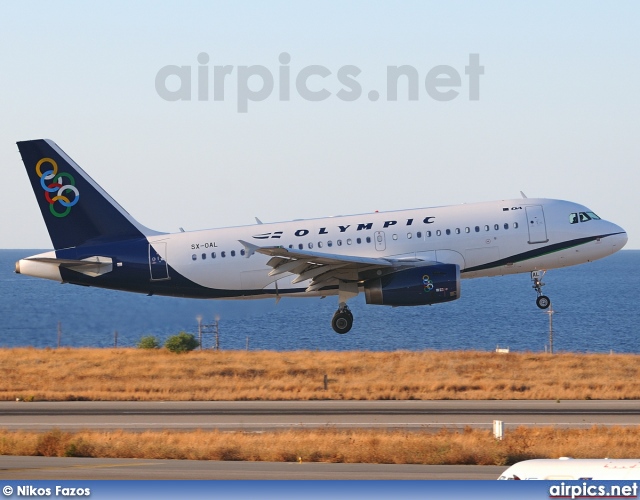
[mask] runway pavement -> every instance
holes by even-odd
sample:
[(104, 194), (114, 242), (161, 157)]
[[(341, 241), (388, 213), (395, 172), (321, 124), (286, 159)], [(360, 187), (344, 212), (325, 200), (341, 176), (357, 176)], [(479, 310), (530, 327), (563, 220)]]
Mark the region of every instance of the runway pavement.
[[(0, 428), (43, 431), (55, 428), (66, 430), (93, 429), (122, 429), (134, 431), (169, 429), (180, 430), (205, 429), (237, 430), (257, 432), (295, 428), (365, 428), (427, 430), (435, 431), (444, 427), (454, 429), (466, 427), (491, 428), (493, 420), (503, 420), (506, 429), (521, 425), (531, 426), (584, 427), (595, 425), (615, 425), (628, 426), (640, 424), (640, 401), (301, 401), (249, 402), (0, 402)], [(0, 478), (9, 479), (496, 479), (506, 467), (302, 463), (230, 462), (26, 457), (0, 456)]]
[(281, 463), (265, 462), (227, 462), (180, 460), (150, 460), (25, 457), (0, 456), (0, 479), (59, 480), (115, 480), (164, 480), (169, 479), (192, 480), (213, 479), (236, 480), (310, 480), (379, 480), (476, 479), (495, 480), (508, 467), (498, 466), (400, 465), (388, 464)]
[(506, 429), (518, 426), (588, 427), (594, 425), (640, 425), (640, 401), (458, 401), (290, 401), (182, 402), (0, 402), (0, 428), (15, 430), (19, 429), (40, 431), (56, 428), (67, 430), (92, 429), (123, 429), (135, 431), (166, 429), (184, 430), (203, 429), (239, 430), (258, 432), (283, 429), (328, 427), (337, 428), (372, 428), (417, 430), (466, 427), (491, 428), (493, 420), (503, 420)]

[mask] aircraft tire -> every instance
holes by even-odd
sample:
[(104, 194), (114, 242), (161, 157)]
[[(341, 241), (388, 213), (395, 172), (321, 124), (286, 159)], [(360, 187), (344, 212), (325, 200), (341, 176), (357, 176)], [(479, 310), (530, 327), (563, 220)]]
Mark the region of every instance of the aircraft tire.
[(351, 330), (353, 323), (353, 316), (349, 310), (343, 312), (337, 311), (334, 315), (332, 319), (332, 327), (336, 333), (341, 334), (345, 334)]
[(543, 309), (547, 309), (551, 304), (550, 298), (544, 295), (540, 295), (536, 300), (536, 304), (538, 308)]

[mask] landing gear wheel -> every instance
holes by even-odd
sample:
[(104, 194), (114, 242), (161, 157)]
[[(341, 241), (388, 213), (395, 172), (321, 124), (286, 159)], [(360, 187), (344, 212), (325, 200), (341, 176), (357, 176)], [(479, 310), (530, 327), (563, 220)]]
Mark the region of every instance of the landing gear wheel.
[(544, 284), (541, 279), (547, 271), (541, 270), (531, 271), (531, 278), (533, 282), (532, 288), (536, 291), (537, 295), (536, 303), (537, 307), (544, 310), (548, 308), (551, 304), (549, 297), (543, 295), (541, 290)]
[(536, 304), (538, 308), (543, 309), (547, 309), (551, 304), (550, 298), (544, 295), (540, 295), (536, 300)]
[(332, 319), (332, 327), (336, 333), (341, 334), (345, 334), (351, 330), (353, 323), (353, 316), (351, 312), (347, 309), (342, 311), (338, 310), (334, 315)]

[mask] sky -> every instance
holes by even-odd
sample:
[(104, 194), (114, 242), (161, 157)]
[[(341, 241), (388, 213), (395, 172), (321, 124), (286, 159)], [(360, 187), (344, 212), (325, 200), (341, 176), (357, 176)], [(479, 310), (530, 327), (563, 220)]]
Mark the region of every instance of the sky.
[[(253, 224), (255, 216), (266, 222), (515, 198), (523, 191), (530, 197), (559, 198), (581, 203), (627, 230), (629, 248), (640, 249), (640, 224), (636, 206), (640, 158), (640, 39), (638, 2), (552, 1), (526, 2), (492, 1), (162, 2), (4, 2), (0, 19), (0, 168), (5, 181), (3, 215), (0, 219), (0, 248), (52, 248), (16, 146), (18, 140), (51, 138), (143, 225), (163, 232)], [(400, 66), (410, 75), (397, 78), (397, 99), (390, 93), (389, 72)]]

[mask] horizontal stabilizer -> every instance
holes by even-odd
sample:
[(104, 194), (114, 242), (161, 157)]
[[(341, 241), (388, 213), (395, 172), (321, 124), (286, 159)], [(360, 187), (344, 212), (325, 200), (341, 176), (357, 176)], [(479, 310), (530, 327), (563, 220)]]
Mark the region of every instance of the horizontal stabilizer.
[(90, 276), (96, 277), (111, 272), (113, 268), (113, 262), (111, 258), (98, 256), (93, 256), (81, 260), (63, 259), (43, 257), (35, 257), (24, 259), (19, 262), (36, 262), (64, 268)]

